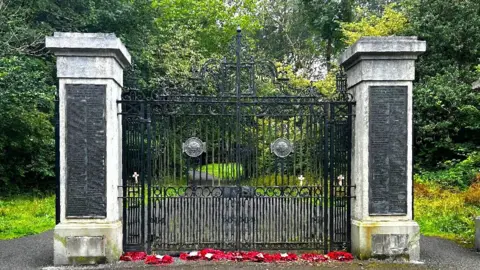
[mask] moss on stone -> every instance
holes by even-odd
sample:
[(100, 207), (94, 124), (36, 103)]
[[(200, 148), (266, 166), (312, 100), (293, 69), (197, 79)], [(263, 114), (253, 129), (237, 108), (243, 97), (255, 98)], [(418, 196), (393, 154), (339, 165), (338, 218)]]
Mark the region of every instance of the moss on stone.
[(57, 241), (61, 242), (64, 247), (66, 247), (66, 238), (64, 237), (59, 236), (58, 234), (54, 234), (54, 239)]

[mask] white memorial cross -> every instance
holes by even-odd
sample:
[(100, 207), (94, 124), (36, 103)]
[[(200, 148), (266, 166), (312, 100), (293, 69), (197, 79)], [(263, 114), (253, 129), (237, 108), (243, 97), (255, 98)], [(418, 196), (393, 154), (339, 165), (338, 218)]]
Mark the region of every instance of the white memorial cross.
[(342, 186), (342, 181), (344, 180), (344, 176), (342, 175), (340, 175), (337, 177), (338, 181), (338, 185), (341, 186)]
[(138, 177), (140, 176), (137, 172), (133, 172), (135, 173), (131, 176), (135, 179), (135, 183), (138, 184)]
[(298, 177), (299, 183), (300, 184), (298, 185), (303, 186), (303, 182), (305, 178), (303, 177), (305, 176), (301, 175)]

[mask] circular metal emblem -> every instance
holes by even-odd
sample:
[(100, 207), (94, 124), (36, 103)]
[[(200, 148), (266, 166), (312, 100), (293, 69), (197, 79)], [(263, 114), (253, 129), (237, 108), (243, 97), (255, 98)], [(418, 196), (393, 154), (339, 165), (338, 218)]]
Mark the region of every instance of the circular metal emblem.
[(278, 138), (272, 143), (271, 144), (271, 152), (275, 154), (277, 156), (282, 158), (286, 157), (292, 153), (293, 151), (293, 145), (288, 139), (282, 138)]
[(198, 138), (194, 137), (192, 137), (188, 139), (182, 144), (183, 153), (184, 151), (188, 156), (193, 157), (197, 157), (201, 155), (202, 153), (206, 151), (206, 143), (202, 142), (203, 141)]

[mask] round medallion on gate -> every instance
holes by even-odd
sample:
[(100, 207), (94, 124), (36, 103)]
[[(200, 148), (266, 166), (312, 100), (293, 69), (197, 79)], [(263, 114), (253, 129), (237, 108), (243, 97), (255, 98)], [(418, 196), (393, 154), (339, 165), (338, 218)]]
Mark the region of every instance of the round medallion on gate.
[(278, 138), (272, 143), (271, 144), (271, 152), (275, 154), (277, 156), (282, 158), (286, 157), (292, 153), (293, 151), (293, 145), (288, 139), (282, 138)]
[(187, 139), (182, 145), (183, 152), (187, 154), (188, 156), (193, 157), (197, 157), (201, 155), (202, 153), (206, 151), (206, 143), (205, 143), (201, 140), (200, 139), (195, 137), (190, 137), (192, 138)]

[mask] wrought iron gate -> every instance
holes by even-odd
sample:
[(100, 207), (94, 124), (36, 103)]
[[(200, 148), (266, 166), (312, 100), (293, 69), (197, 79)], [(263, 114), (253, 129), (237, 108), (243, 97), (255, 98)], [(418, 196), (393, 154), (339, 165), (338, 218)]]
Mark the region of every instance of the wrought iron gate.
[(148, 92), (130, 91), (125, 93), (121, 101), (123, 122), (123, 230), (125, 250), (145, 250), (178, 251), (195, 250), (208, 247), (229, 250), (320, 250), (349, 249), (350, 237), (350, 170), (352, 107), (354, 103), (346, 98), (344, 77), (337, 76), (338, 98), (334, 101), (326, 99), (315, 88), (293, 89), (271, 62), (255, 61), (242, 45), (240, 31), (235, 40), (235, 52), (230, 59), (226, 58), (218, 62), (208, 61), (189, 85), (166, 84), (160, 90)]

